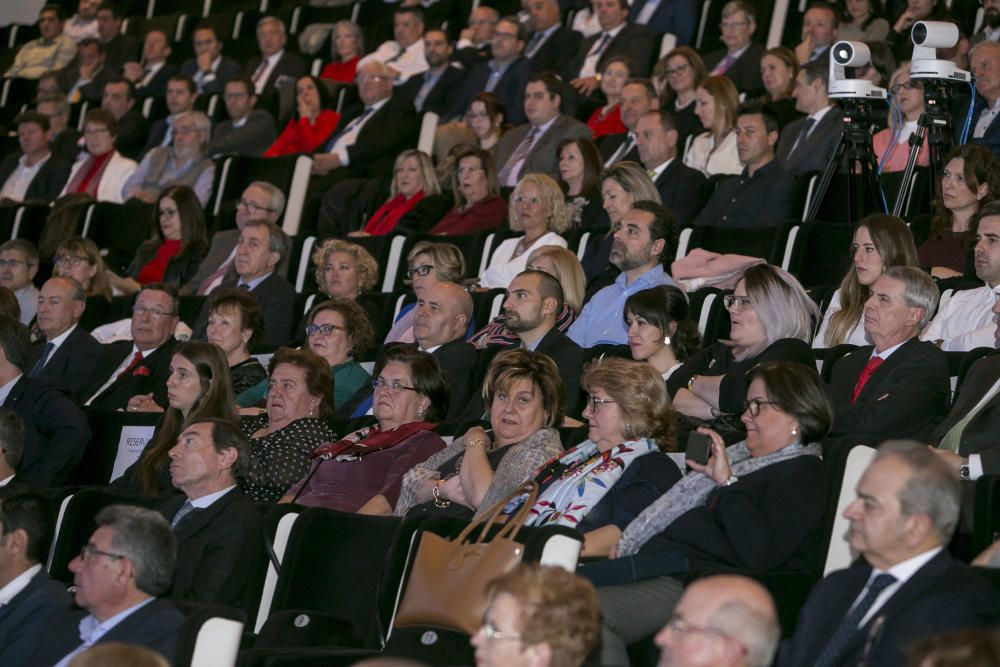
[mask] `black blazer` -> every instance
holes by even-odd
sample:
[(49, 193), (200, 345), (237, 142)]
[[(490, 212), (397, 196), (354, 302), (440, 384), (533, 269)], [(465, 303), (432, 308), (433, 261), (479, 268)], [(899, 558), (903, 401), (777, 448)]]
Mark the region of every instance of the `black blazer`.
[[(44, 377), (64, 384), (76, 401), (81, 402), (90, 397), (81, 396), (84, 389), (91, 380), (104, 353), (103, 346), (87, 331), (78, 324), (63, 343), (52, 354), (37, 377)], [(41, 355), (46, 341), (42, 340), (30, 346), (25, 364), (25, 371), (30, 374)]]
[(859, 377), (873, 350), (873, 346), (860, 347), (838, 360), (834, 367), (829, 388), (829, 393), (834, 405), (835, 416), (832, 435), (856, 435), (870, 441), (880, 442), (888, 438), (911, 438), (928, 443), (934, 426), (947, 412), (950, 393), (950, 379), (948, 363), (944, 353), (933, 344), (912, 338), (901, 346), (871, 375), (853, 405), (850, 401)]
[[(102, 99), (104, 86), (107, 82), (116, 78), (118, 73), (103, 65), (93, 76), (90, 82), (79, 87), (80, 99), (99, 105)], [(64, 94), (68, 95), (79, 79), (80, 75), (78, 59), (74, 58), (66, 67), (58, 72), (58, 82)]]
[[(152, 393), (155, 401), (162, 406), (166, 406), (166, 381), (169, 376), (169, 366), (177, 340), (171, 336), (159, 347), (145, 357), (140, 364), (124, 377), (115, 381), (90, 403), (92, 407), (113, 410), (125, 409), (129, 399), (138, 394)], [(99, 372), (81, 395), (88, 399), (102, 386), (122, 363), (126, 357), (132, 355), (133, 341), (117, 341), (106, 345), (102, 359), (98, 365)]]
[[(980, 138), (972, 138), (972, 130), (970, 130), (968, 142), (973, 143), (984, 147), (991, 151), (994, 155), (1000, 158), (1000, 115), (993, 118), (984, 135)], [(985, 99), (977, 95), (975, 101), (972, 118), (972, 129), (974, 129), (981, 113), (986, 107)], [(955, 123), (955, 133), (959, 134), (964, 123)]]
[[(25, 192), (25, 201), (31, 201), (50, 202), (54, 201), (65, 186), (70, 174), (71, 164), (54, 152), (45, 163), (41, 166)], [(21, 153), (8, 153), (0, 162), (0, 188), (17, 168)]]
[(484, 46), (480, 48), (474, 46), (470, 46), (455, 50), (452, 56), (452, 61), (458, 63), (467, 71), (471, 70), (476, 64), (486, 61), (490, 59), (492, 51), (490, 42), (486, 42)]
[[(662, 0), (645, 26), (654, 33), (660, 34), (669, 32), (677, 36), (677, 46), (691, 45), (694, 40), (699, 12), (698, 3), (694, 0)], [(648, 0), (635, 0), (630, 9), (629, 20), (634, 23)], [(656, 43), (656, 52), (659, 53), (659, 43)]]
[(71, 601), (64, 584), (51, 580), (48, 575), (44, 567), (31, 578), (27, 586), (14, 596), (8, 604), (0, 606), (0, 664), (15, 667), (31, 664), (29, 659), (37, 647), (47, 641), (52, 619), (57, 618), (70, 610)]
[(463, 339), (457, 339), (444, 344), (439, 347), (432, 353), (439, 361), (448, 383), (450, 398), (448, 416), (449, 420), (458, 416), (465, 408), (473, 389), (472, 382), (477, 360), (477, 349)]
[[(151, 134), (149, 123), (139, 110), (134, 107), (119, 119), (119, 134), (116, 141), (116, 148), (123, 156), (136, 161), (140, 160)], [(159, 139), (155, 145), (159, 145), (166, 131), (166, 123), (161, 119), (156, 122)]]
[[(444, 118), (455, 96), (461, 89), (465, 79), (466, 72), (456, 66), (449, 66), (444, 71), (429, 92), (419, 113), (431, 111)], [(411, 111), (415, 111), (415, 101), (424, 83), (424, 77), (422, 73), (410, 77), (407, 81), (396, 88), (393, 95), (395, 100), (401, 107)]]
[[(597, 139), (597, 146), (601, 155), (603, 162), (607, 162), (621, 147), (623, 143), (627, 140), (628, 132), (603, 135)], [(641, 163), (637, 146), (633, 145), (631, 149), (621, 157), (618, 161), (629, 161)]]
[[(765, 90), (760, 73), (760, 61), (766, 51), (765, 47), (755, 42), (751, 43), (744, 52), (728, 69), (724, 75), (731, 80), (739, 92), (746, 94), (748, 98), (763, 95)], [(707, 71), (711, 72), (728, 54), (724, 47), (709, 54), (705, 58), (705, 66)]]
[(792, 153), (796, 140), (807, 121), (807, 117), (801, 118), (788, 124), (782, 131), (775, 154), (777, 159), (790, 174), (798, 176), (811, 172), (823, 171), (830, 160), (842, 132), (843, 118), (840, 108), (835, 105), (824, 116), (798, 148)]
[(177, 72), (177, 68), (168, 62), (159, 69), (146, 86), (136, 86), (136, 98), (140, 100), (150, 96), (163, 97), (166, 93), (167, 81)]
[[(273, 91), (280, 76), (286, 76), (296, 80), (310, 71), (303, 59), (297, 54), (285, 50), (281, 57), (270, 72), (264, 88), (265, 94)], [(243, 71), (244, 76), (251, 79), (263, 60), (259, 54), (249, 60)]]
[(81, 132), (72, 127), (68, 127), (52, 139), (50, 147), (54, 155), (58, 156), (67, 162), (72, 165), (81, 151), (80, 142), (82, 138)]
[[(178, 600), (235, 607), (248, 610), (258, 602), (262, 570), (254, 565), (264, 562), (265, 553), (262, 536), (261, 517), (253, 501), (238, 488), (234, 488), (207, 508), (194, 510), (175, 527), (174, 532), (177, 539), (177, 560), (171, 597)], [(161, 502), (158, 509), (169, 522), (188, 498), (183, 495), (175, 495)]]
[(166, 118), (162, 118), (155, 121), (150, 125), (148, 135), (140, 155), (143, 155), (150, 150), (155, 147), (161, 146), (167, 134), (168, 126)]
[(110, 40), (104, 44), (105, 54), (105, 66), (120, 75), (123, 69), (124, 63), (138, 61), (140, 57), (140, 51), (139, 44), (129, 35), (118, 33)]
[(583, 362), (583, 350), (578, 344), (554, 327), (537, 344), (535, 351), (549, 356), (556, 365), (563, 383), (563, 407), (567, 415), (579, 416), (581, 400), (580, 392), (580, 380)]
[[(184, 616), (168, 600), (155, 599), (127, 617), (98, 640), (97, 644), (114, 641), (140, 645), (160, 653), (170, 665), (174, 663), (177, 641), (185, 620)], [(80, 646), (79, 621), (88, 614), (80, 609), (68, 612), (57, 620), (50, 619), (46, 641), (40, 644), (30, 663), (39, 667), (55, 665), (66, 655)]]
[(579, 49), (582, 38), (581, 34), (565, 26), (559, 26), (542, 44), (530, 59), (532, 73), (545, 71), (560, 72), (568, 61), (575, 57)]
[[(627, 24), (606, 46), (595, 68), (597, 72), (602, 71), (607, 60), (616, 56), (626, 56), (635, 64), (634, 76), (644, 77), (650, 73), (654, 58), (659, 51), (652, 32), (644, 26)], [(599, 32), (582, 40), (577, 54), (567, 65), (565, 73), (569, 80), (578, 78), (587, 54), (603, 34)]]
[(61, 383), (47, 378), (30, 378), (23, 376), (15, 383), (2, 406), (13, 411), (21, 418), (25, 428), (24, 456), (18, 472), (18, 481), (37, 486), (61, 486), (67, 483), (71, 474), (82, 456), (91, 434), (87, 418)]
[[(260, 308), (263, 324), (259, 344), (271, 348), (288, 344), (293, 334), (292, 328), (294, 319), (295, 289), (277, 270), (250, 291)], [(205, 340), (208, 320), (208, 303), (206, 299), (193, 330), (198, 340)], [(222, 284), (214, 292), (219, 289), (237, 287), (239, 277), (233, 272), (224, 277)]]
[[(987, 476), (1000, 474), (1000, 443), (996, 437), (1000, 431), (1000, 394), (992, 397), (964, 427), (959, 445), (959, 454), (966, 458), (971, 454), (980, 454), (984, 472)], [(939, 445), (944, 436), (976, 406), (1000, 377), (1000, 356), (991, 356), (979, 360), (972, 366), (962, 384), (956, 401), (946, 419), (934, 430), (932, 441), (935, 445)]]
[(238, 153), (242, 155), (261, 156), (274, 142), (277, 136), (274, 118), (266, 111), (259, 109), (253, 109), (248, 116), (244, 125), (238, 128), (234, 127), (231, 118), (217, 124), (212, 132), (213, 137), (207, 151), (209, 155), (216, 155), (224, 153)]
[[(347, 147), (350, 172), (357, 178), (371, 178), (381, 175), (390, 175), (394, 161), (399, 152), (415, 143), (419, 128), (415, 114), (400, 107), (395, 99), (391, 98), (380, 108), (371, 114), (362, 127), (354, 144)], [(345, 129), (347, 125), (364, 111), (360, 106), (343, 115), (330, 137), (331, 139)], [(316, 149), (316, 153), (327, 153), (326, 146), (330, 138)]]
[[(215, 72), (215, 78), (203, 85), (203, 89), (199, 94), (204, 95), (223, 94), (225, 83), (232, 79), (241, 76), (243, 68), (239, 62), (229, 56), (222, 54), (219, 66)], [(199, 71), (196, 59), (192, 58), (183, 62), (180, 69), (181, 73), (194, 79), (194, 75)]]
[[(499, 98), (506, 108), (508, 116), (505, 122), (515, 126), (526, 122), (524, 111), (524, 90), (531, 72), (531, 63), (528, 59), (520, 57), (508, 66), (492, 91)], [(475, 65), (466, 78), (460, 92), (447, 112), (446, 119), (456, 119), (464, 115), (473, 97), (478, 93), (483, 92), (490, 76), (491, 71), (487, 61)]]
[(660, 195), (664, 206), (673, 213), (679, 223), (683, 226), (691, 225), (701, 209), (706, 181), (705, 176), (699, 171), (684, 165), (679, 157), (675, 157), (668, 166), (660, 175), (655, 184)]
[[(985, 627), (995, 622), (996, 594), (992, 585), (981, 579), (967, 566), (953, 559), (945, 548), (908, 579), (860, 630), (837, 661), (837, 665), (904, 665), (903, 649), (919, 637), (967, 628)], [(800, 613), (794, 636), (782, 644), (777, 663), (779, 667), (795, 667), (814, 664), (840, 622), (867, 584), (873, 568), (860, 557), (849, 568), (832, 573), (815, 586)]]

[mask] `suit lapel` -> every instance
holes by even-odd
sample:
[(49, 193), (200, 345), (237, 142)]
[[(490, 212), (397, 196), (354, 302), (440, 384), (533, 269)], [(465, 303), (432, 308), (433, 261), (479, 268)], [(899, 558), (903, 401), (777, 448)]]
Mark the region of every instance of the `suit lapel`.
[[(857, 401), (868, 400), (874, 394), (882, 395), (885, 389), (882, 385), (891, 375), (897, 367), (906, 363), (909, 359), (915, 346), (919, 344), (919, 340), (915, 336), (903, 344), (896, 350), (873, 372), (857, 397)], [(865, 358), (866, 363), (871, 354)], [(857, 382), (858, 377), (854, 377)]]
[(214, 519), (226, 510), (230, 504), (236, 501), (239, 493), (239, 489), (233, 489), (206, 508), (194, 510), (182, 521), (178, 525), (175, 530), (175, 535), (179, 545), (191, 539), (196, 535), (210, 526)]
[(813, 643), (803, 655), (818, 656), (822, 651), (840, 622), (847, 614), (855, 601), (861, 593), (867, 582), (872, 570), (871, 566), (865, 561), (860, 558), (853, 563), (845, 574), (845, 581), (835, 590), (831, 590), (831, 600), (816, 600), (822, 607), (825, 613), (814, 619), (809, 635)]

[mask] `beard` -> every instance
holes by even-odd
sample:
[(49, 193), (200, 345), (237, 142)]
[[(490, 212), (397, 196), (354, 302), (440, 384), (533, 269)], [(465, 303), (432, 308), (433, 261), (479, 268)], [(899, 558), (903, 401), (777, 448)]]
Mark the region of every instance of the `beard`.
[(641, 254), (630, 254), (624, 245), (617, 241), (613, 245), (609, 258), (611, 263), (624, 272), (638, 268), (650, 262), (651, 256), (648, 249), (644, 250)]

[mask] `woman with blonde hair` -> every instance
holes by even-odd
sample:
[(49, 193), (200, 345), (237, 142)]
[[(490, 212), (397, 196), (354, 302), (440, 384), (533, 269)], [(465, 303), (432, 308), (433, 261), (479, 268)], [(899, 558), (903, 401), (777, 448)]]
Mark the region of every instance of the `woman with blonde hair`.
[(565, 247), (567, 242), (559, 235), (569, 227), (563, 195), (557, 183), (546, 174), (532, 173), (521, 177), (510, 198), (511, 206), (509, 214), (510, 227), (511, 231), (523, 231), (523, 235), (503, 241), (493, 254), (490, 264), (480, 277), (480, 286), (486, 288), (506, 288), (514, 277), (525, 268), (529, 254), (539, 247), (553, 245)]
[[(904, 172), (908, 160), (910, 149), (909, 139), (916, 130), (920, 116), (924, 113), (925, 106), (922, 81), (911, 78), (909, 73), (910, 63), (905, 61), (891, 76), (889, 84), (891, 107), (888, 127), (881, 130), (872, 137), (873, 149), (878, 160), (880, 172)], [(929, 138), (925, 136), (924, 141), (918, 154), (917, 165), (925, 168), (929, 163)]]
[(54, 275), (73, 278), (83, 287), (88, 297), (98, 297), (110, 302), (112, 291), (105, 264), (95, 243), (90, 239), (76, 236), (62, 241), (57, 248), (54, 258)]
[(739, 98), (735, 85), (725, 76), (708, 76), (697, 89), (695, 95), (695, 112), (706, 131), (695, 137), (690, 148), (684, 155), (684, 164), (709, 176), (716, 174), (740, 174), (743, 168), (737, 151), (735, 125)]
[(397, 316), (393, 326), (386, 338), (384, 343), (397, 342), (414, 342), (413, 327), (416, 303), (428, 289), (440, 282), (449, 282), (460, 283), (465, 279), (466, 266), (464, 257), (458, 247), (449, 243), (436, 243), (428, 241), (419, 241), (407, 255), (406, 281), (411, 285), (415, 300), (402, 308)]
[(429, 196), (441, 194), (441, 189), (430, 156), (419, 150), (412, 149), (401, 152), (396, 158), (393, 171), (394, 176), (390, 186), (389, 199), (373, 212), (361, 230), (349, 232), (348, 236), (377, 236), (391, 233), (421, 232), (431, 227), (444, 213), (436, 203), (440, 198), (432, 200)]
[(323, 69), (320, 74), (320, 78), (335, 81), (346, 84), (354, 84), (356, 76), (356, 69), (361, 57), (365, 54), (364, 38), (361, 28), (355, 23), (347, 19), (336, 22), (333, 26), (331, 37), (331, 45), (332, 55), (331, 60)]
[(321, 244), (313, 253), (312, 260), (315, 267), (315, 276), (319, 291), (332, 298), (341, 298), (355, 300), (363, 292), (374, 288), (378, 280), (378, 264), (368, 251), (361, 246), (338, 239), (329, 239)]

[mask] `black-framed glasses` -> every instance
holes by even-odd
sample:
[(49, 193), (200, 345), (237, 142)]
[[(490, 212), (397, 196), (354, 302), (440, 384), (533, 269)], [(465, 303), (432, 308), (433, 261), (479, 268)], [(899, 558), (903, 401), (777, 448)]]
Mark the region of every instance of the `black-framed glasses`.
[(737, 312), (741, 312), (751, 307), (752, 301), (749, 296), (725, 295), (723, 299), (724, 307), (728, 310), (736, 310)]
[(587, 395), (587, 403), (592, 413), (597, 411), (602, 405), (608, 404), (617, 403), (617, 401), (613, 399), (601, 399), (597, 397), (592, 395)]
[(55, 256), (54, 261), (55, 265), (69, 265), (74, 267), (78, 266), (85, 261), (89, 263), (89, 259), (85, 257), (62, 254)]
[(898, 94), (902, 89), (911, 90), (922, 90), (924, 85), (919, 81), (910, 80), (902, 83), (897, 83), (890, 87), (891, 94)]
[(680, 634), (690, 634), (695, 633), (702, 634), (725, 640), (736, 642), (745, 656), (748, 652), (747, 648), (738, 639), (727, 633), (711, 627), (699, 626), (689, 623), (679, 616), (675, 615), (667, 622), (667, 627), (673, 632)]
[(434, 270), (434, 266), (429, 264), (424, 264), (419, 266), (411, 268), (406, 271), (406, 277), (411, 280), (412, 280), (414, 276), (425, 277), (429, 275), (432, 270)]
[(332, 324), (324, 324), (320, 325), (314, 324), (310, 324), (305, 329), (307, 336), (311, 336), (316, 333), (320, 333), (325, 336), (330, 336), (337, 330), (346, 331), (346, 327)]
[(380, 377), (372, 381), (372, 387), (374, 391), (380, 388), (384, 388), (393, 393), (398, 393), (405, 390), (414, 391), (418, 391), (415, 387), (403, 385), (399, 380), (393, 380), (391, 383), (386, 381)]
[(274, 208), (269, 208), (241, 198), (237, 203), (237, 207), (243, 207), (252, 215), (261, 209), (261, 211), (274, 212)]
[(81, 560), (85, 562), (94, 557), (99, 556), (103, 556), (115, 560), (126, 558), (126, 555), (117, 553), (102, 551), (88, 544), (86, 544), (81, 547), (80, 556)]
[(755, 398), (744, 402), (744, 411), (748, 412), (753, 417), (759, 417), (761, 406), (766, 405), (777, 405), (777, 403), (773, 401), (769, 401)]
[(521, 636), (505, 632), (499, 630), (489, 621), (484, 621), (482, 627), (483, 633), (487, 640), (491, 641), (496, 640), (521, 640)]

